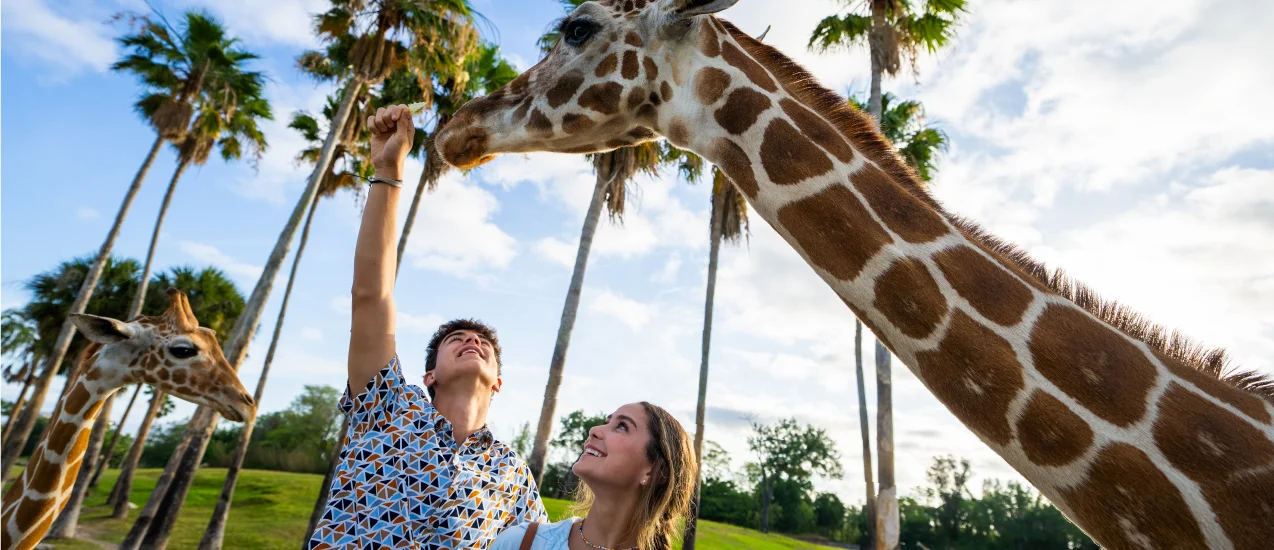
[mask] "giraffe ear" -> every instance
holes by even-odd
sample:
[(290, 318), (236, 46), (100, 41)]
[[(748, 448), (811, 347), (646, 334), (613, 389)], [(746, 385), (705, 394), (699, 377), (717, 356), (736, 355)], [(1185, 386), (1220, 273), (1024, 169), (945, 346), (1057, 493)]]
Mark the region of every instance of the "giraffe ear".
[(71, 319), (74, 325), (91, 341), (102, 344), (116, 344), (132, 338), (135, 334), (135, 330), (131, 325), (114, 319), (85, 314), (72, 314)]
[(673, 6), (670, 12), (679, 18), (686, 18), (694, 16), (716, 13), (729, 8), (736, 4), (739, 0), (673, 0)]

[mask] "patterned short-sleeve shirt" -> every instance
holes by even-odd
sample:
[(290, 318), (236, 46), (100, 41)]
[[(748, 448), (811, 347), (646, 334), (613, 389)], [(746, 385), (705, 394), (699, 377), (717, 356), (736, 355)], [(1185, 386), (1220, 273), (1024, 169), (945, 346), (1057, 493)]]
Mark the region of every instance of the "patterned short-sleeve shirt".
[(495, 440), (486, 426), (462, 442), (454, 441), (450, 423), (433, 407), (422, 388), (405, 383), (397, 357), (393, 358), (357, 397), (351, 397), (348, 386), (339, 404), (351, 424), (324, 512), (307, 547), (314, 550), (339, 548), (486, 549), (502, 529), (528, 521), (547, 521), (547, 516), (526, 463), (504, 444)]

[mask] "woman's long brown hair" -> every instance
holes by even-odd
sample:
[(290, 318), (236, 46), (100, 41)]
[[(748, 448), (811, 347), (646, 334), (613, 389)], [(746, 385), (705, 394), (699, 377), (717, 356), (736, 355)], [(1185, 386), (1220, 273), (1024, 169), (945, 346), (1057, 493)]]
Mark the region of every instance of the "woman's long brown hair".
[[(678, 421), (660, 407), (644, 401), (640, 403), (646, 411), (650, 438), (645, 450), (648, 459), (653, 466), (650, 484), (642, 487), (638, 505), (626, 535), (636, 538), (638, 549), (671, 550), (675, 536), (680, 533), (681, 521), (689, 512), (693, 491), (698, 478), (698, 467), (691, 440)], [(584, 482), (577, 484), (574, 503), (569, 512), (580, 517), (586, 516), (594, 501), (594, 495)]]

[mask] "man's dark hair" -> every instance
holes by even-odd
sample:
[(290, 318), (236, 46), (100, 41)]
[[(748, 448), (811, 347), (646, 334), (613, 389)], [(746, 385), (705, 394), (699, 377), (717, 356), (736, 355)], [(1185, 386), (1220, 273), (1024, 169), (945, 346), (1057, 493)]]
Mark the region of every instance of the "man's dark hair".
[[(443, 324), (436, 331), (431, 338), (427, 346), (425, 360), (425, 373), (434, 370), (437, 366), (437, 357), (438, 349), (445, 338), (456, 331), (467, 330), (475, 332), (490, 341), (494, 350), (497, 367), (497, 374), (500, 375), (502, 371), (501, 347), (495, 330), (482, 322), (474, 319), (456, 319)], [(430, 386), (427, 390), (431, 400), (435, 397), (435, 388)]]

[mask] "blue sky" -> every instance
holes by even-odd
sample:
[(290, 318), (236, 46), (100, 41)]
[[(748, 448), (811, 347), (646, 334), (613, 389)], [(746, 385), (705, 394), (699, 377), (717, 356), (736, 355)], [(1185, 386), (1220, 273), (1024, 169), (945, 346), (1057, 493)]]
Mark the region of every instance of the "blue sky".
[[(885, 88), (925, 103), (931, 121), (952, 136), (952, 149), (940, 159), (934, 191), (943, 203), (1102, 291), (1210, 345), (1227, 347), (1240, 366), (1274, 373), (1274, 121), (1274, 105), (1264, 99), (1274, 87), (1274, 10), (1257, 0), (972, 1), (972, 12), (951, 50), (920, 58), (919, 81), (906, 73)], [(137, 1), (5, 0), (2, 9), (0, 117), (0, 303), (8, 308), (25, 302), (20, 282), (68, 257), (96, 251), (154, 134), (130, 110), (138, 89), (130, 78), (106, 70), (118, 54), (108, 16), (122, 9), (146, 9)], [(580, 227), (594, 178), (578, 156), (539, 154), (502, 158), (467, 175), (451, 174), (424, 200), (398, 284), (399, 348), (409, 377), (423, 375), (423, 346), (439, 321), (460, 316), (480, 318), (498, 327), (505, 352), (505, 389), (494, 401), (490, 423), (501, 438), (536, 418)], [(688, 426), (693, 423), (707, 254), (708, 188), (688, 186), (669, 175), (641, 179), (623, 227), (604, 224), (595, 242), (557, 411), (609, 411), (626, 402), (646, 399), (668, 407)], [(863, 500), (851, 345), (853, 320), (835, 296), (768, 225), (755, 217), (747, 246), (724, 249), (718, 286), (707, 435), (733, 452), (736, 468), (747, 458), (745, 414), (764, 422), (788, 415), (830, 430), (845, 461), (845, 479), (818, 483), (853, 503)], [(307, 15), (324, 9), (320, 0), (179, 0), (155, 4), (172, 18), (191, 6), (207, 8), (261, 57), (277, 119), (265, 128), (271, 147), (257, 169), (214, 160), (184, 176), (159, 242), (157, 266), (216, 265), (249, 292), (309, 172), (292, 162), (303, 142), (285, 123), (296, 109), (318, 110), (330, 89), (302, 78), (292, 67), (296, 55), (313, 44)], [(262, 409), (283, 409), (305, 384), (343, 385), (348, 328), (348, 291), (359, 212), (350, 196), (341, 196), (320, 205)], [(1017, 477), (901, 367), (895, 370), (897, 481), (904, 495), (921, 483), (932, 456), (949, 453), (972, 459), (979, 476)], [(861, 49), (820, 56), (803, 48), (815, 23), (840, 5), (830, 0), (794, 0), (775, 12), (773, 2), (743, 0), (724, 16), (755, 35), (773, 24), (766, 41), (796, 57), (833, 90), (866, 90), (868, 56)], [(560, 12), (555, 0), (472, 0), (498, 32), (486, 32), (521, 69), (539, 58), (533, 41)], [(142, 259), (174, 156), (165, 149), (130, 213), (114, 254)], [(287, 273), (282, 274), (240, 376), (255, 385)], [(413, 184), (420, 167), (413, 160), (407, 171)], [(176, 419), (194, 409), (183, 403)]]

